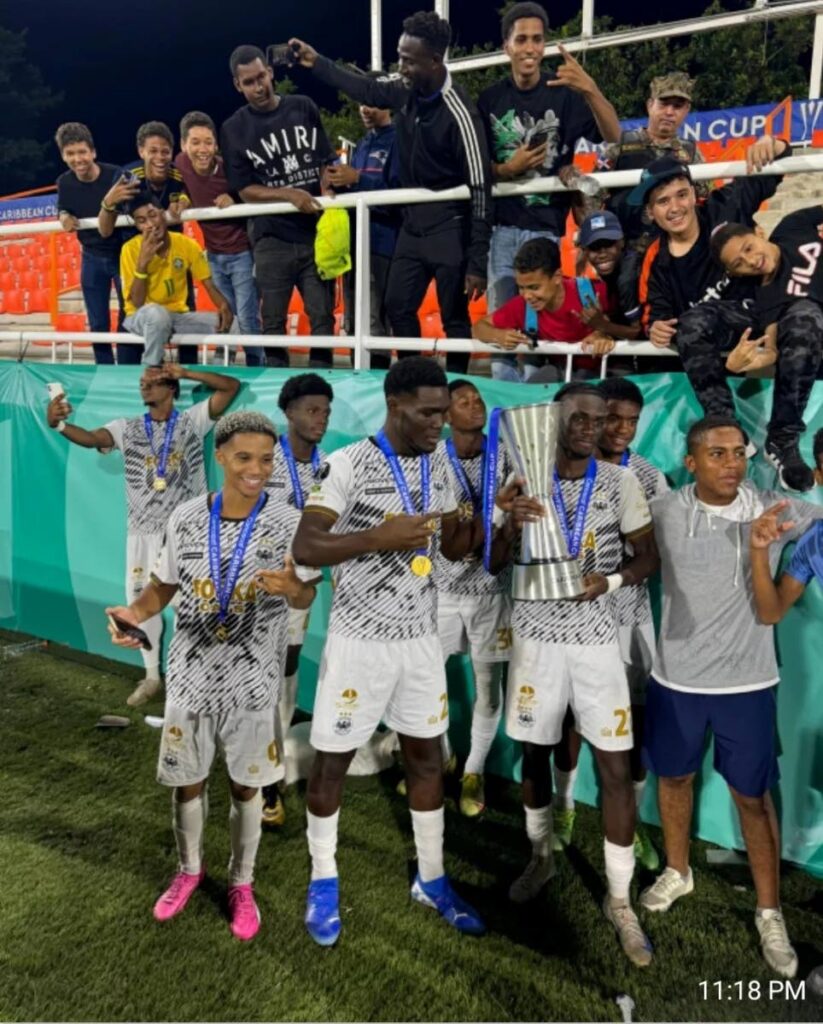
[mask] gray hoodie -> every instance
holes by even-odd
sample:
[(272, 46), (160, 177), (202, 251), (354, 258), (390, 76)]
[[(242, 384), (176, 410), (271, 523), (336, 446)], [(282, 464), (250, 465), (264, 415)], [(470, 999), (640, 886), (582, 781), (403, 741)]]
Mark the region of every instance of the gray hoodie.
[(662, 683), (685, 691), (717, 693), (743, 692), (767, 687), (779, 682), (772, 628), (758, 622), (753, 599), (749, 547), (750, 523), (774, 503), (788, 498), (790, 504), (780, 518), (796, 524), (769, 548), (772, 571), (776, 571), (782, 547), (802, 535), (815, 518), (823, 518), (823, 508), (776, 491), (759, 491), (748, 481), (743, 482), (733, 505), (712, 511), (697, 499), (693, 483), (649, 502), (661, 559), (662, 589), (662, 618), (653, 670), (654, 677)]

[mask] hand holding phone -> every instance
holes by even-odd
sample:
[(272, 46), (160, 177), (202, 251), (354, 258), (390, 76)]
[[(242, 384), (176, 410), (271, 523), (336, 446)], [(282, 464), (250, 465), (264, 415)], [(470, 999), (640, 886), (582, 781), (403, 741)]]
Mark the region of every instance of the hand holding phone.
[(548, 130), (543, 130), (533, 135), (530, 140), (527, 148), (530, 150), (534, 150), (543, 146), (548, 140)]
[(152, 645), (147, 634), (141, 628), (127, 621), (116, 613), (124, 609), (110, 608), (105, 611), (109, 624), (109, 629), (113, 642), (118, 645), (134, 649), (141, 647), (148, 651), (152, 651)]

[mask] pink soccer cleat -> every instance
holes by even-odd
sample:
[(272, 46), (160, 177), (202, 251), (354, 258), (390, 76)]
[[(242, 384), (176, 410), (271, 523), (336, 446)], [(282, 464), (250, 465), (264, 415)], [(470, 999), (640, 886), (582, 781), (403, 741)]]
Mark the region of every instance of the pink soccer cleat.
[(256, 935), (260, 927), (261, 916), (254, 897), (252, 886), (248, 884), (230, 886), (228, 890), (228, 898), (230, 917), (230, 929), (235, 938), (242, 941), (249, 941)]
[(190, 898), (205, 876), (205, 866), (198, 874), (178, 873), (173, 879), (169, 887), (157, 901), (154, 906), (153, 911), (154, 918), (159, 921), (166, 921), (180, 913), (185, 907)]

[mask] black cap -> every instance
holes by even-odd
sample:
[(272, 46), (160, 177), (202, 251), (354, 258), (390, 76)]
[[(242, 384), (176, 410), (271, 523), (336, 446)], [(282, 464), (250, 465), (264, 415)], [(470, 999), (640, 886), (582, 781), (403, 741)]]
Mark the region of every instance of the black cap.
[(692, 181), (688, 165), (671, 156), (664, 156), (655, 160), (643, 170), (640, 181), (629, 194), (628, 203), (633, 206), (638, 207), (645, 205), (649, 194), (656, 187), (670, 180), (680, 177), (684, 177)]

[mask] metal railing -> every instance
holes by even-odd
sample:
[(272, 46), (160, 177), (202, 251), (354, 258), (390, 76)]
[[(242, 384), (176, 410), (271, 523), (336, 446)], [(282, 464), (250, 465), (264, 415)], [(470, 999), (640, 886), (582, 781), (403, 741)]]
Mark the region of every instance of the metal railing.
[[(499, 347), (468, 339), (430, 338), (379, 338), (370, 335), (370, 282), (369, 209), (373, 206), (408, 205), (470, 198), (467, 186), (436, 192), (424, 189), (403, 189), (349, 194), (317, 200), (324, 208), (353, 208), (355, 220), (354, 266), (355, 270), (354, 333), (349, 336), (299, 336), (300, 347), (328, 349), (335, 348), (351, 350), (354, 370), (369, 369), (371, 351), (417, 351), (441, 353), (466, 353), (501, 354)], [(73, 360), (73, 345), (78, 342), (116, 342), (142, 345), (140, 336), (120, 333), (62, 332), (25, 330), (0, 332), (0, 341), (19, 342), (23, 354), (30, 343), (51, 343), (53, 362), (62, 346), (68, 346), (68, 360)], [(224, 362), (229, 363), (229, 349), (248, 344), (269, 348), (287, 348), (295, 346), (295, 336), (217, 334), (209, 335), (176, 335), (171, 341), (176, 344), (198, 344), (202, 361), (212, 345), (224, 349)], [(238, 204), (225, 209), (209, 208), (185, 211), (182, 220), (208, 221), (230, 218), (294, 214), (297, 210), (289, 203)], [(495, 196), (515, 196), (569, 191), (556, 176), (498, 185), (492, 190)], [(788, 157), (753, 173), (768, 175), (823, 171), (823, 155), (814, 154)], [(695, 181), (741, 177), (748, 174), (744, 160), (692, 165), (689, 172)], [(615, 356), (676, 357), (675, 349), (657, 347), (648, 342), (618, 341), (609, 355), (601, 358), (601, 374), (605, 373), (608, 359)], [(505, 354), (541, 354), (566, 356), (566, 379), (571, 375), (574, 356), (586, 354), (578, 343), (540, 342), (536, 350), (523, 344)], [(593, 175), (604, 188), (625, 188), (639, 182), (641, 170), (600, 172)], [(21, 225), (0, 225), (0, 237), (15, 235), (63, 231), (58, 220), (27, 225), (21, 233)], [(80, 228), (97, 228), (96, 217), (79, 221)], [(131, 218), (119, 216), (117, 226), (131, 226)]]

